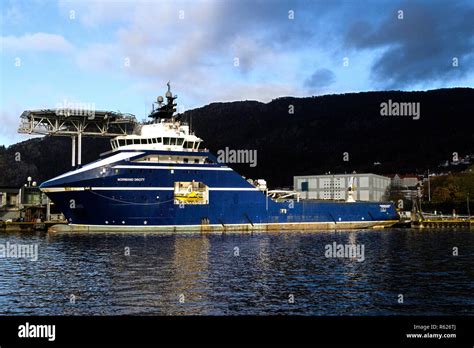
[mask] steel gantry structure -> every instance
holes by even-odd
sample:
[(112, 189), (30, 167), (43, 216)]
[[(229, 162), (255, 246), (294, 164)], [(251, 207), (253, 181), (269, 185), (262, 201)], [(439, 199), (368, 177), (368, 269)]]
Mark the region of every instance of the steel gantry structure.
[(43, 109), (41, 110), (26, 110), (21, 114), (20, 119), (19, 133), (28, 134), (59, 136), (70, 136), (72, 139), (72, 166), (76, 167), (76, 137), (77, 139), (77, 163), (79, 167), (82, 163), (82, 137), (114, 137), (124, 135), (131, 134), (138, 123), (134, 115), (108, 111), (78, 110), (73, 111), (69, 109)]

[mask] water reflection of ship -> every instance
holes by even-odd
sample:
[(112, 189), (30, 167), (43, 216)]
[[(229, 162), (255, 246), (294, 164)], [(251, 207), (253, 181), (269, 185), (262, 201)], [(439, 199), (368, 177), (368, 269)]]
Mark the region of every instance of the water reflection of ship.
[[(147, 314), (151, 313), (159, 315), (193, 315), (206, 314), (209, 308), (206, 304), (206, 296), (210, 292), (208, 279), (210, 240), (205, 236), (181, 236), (145, 235), (139, 238), (127, 235), (119, 239), (120, 246), (116, 252), (109, 253), (109, 247), (118, 241), (112, 236), (103, 237), (80, 234), (75, 235), (47, 234), (47, 242), (54, 242), (57, 251), (63, 256), (56, 259), (55, 267), (62, 269), (64, 274), (58, 281), (62, 283), (65, 294), (73, 294), (78, 301), (91, 295), (91, 290), (100, 287), (102, 293), (107, 295), (97, 297), (106, 306), (119, 306), (114, 314)], [(71, 251), (87, 250), (98, 258), (95, 262), (79, 262), (71, 263)], [(82, 274), (79, 281), (86, 282), (89, 286), (78, 289), (75, 283), (67, 283), (66, 279), (72, 279), (78, 274)], [(67, 305), (64, 309), (66, 315), (77, 314), (80, 308)], [(157, 251), (157, 244), (161, 245)]]
[(210, 247), (210, 240), (205, 236), (176, 236), (174, 244), (174, 253), (172, 257), (173, 274), (169, 283), (170, 287), (167, 290), (165, 303), (163, 305), (166, 314), (173, 315), (192, 315), (205, 314), (209, 308), (206, 305), (206, 298), (208, 291), (206, 288), (208, 283), (208, 268), (209, 264), (208, 255)]

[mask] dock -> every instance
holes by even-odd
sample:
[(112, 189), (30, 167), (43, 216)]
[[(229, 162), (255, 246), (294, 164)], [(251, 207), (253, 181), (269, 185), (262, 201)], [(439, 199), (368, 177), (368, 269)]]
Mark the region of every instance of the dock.
[(439, 218), (437, 219), (429, 218), (427, 219), (423, 219), (412, 221), (411, 226), (413, 228), (472, 228), (474, 220), (473, 219), (457, 218)]
[(411, 220), (410, 228), (425, 229), (423, 228), (431, 229), (456, 228), (471, 229), (473, 226), (474, 216), (471, 216), (468, 203), (467, 208), (467, 215), (456, 214), (454, 210), (452, 215), (444, 215), (441, 213), (435, 213), (423, 212), (421, 208), (421, 204), (415, 200), (412, 212), (406, 212), (402, 214), (405, 220)]
[(473, 226), (474, 218), (469, 215), (456, 215), (458, 214), (449, 215), (429, 214), (431, 213), (422, 212), (418, 210), (411, 214), (411, 227), (414, 228), (470, 228)]
[(29, 232), (42, 231), (46, 232), (51, 226), (61, 224), (67, 224), (67, 222), (56, 221), (38, 222), (10, 222), (0, 221), (0, 232)]

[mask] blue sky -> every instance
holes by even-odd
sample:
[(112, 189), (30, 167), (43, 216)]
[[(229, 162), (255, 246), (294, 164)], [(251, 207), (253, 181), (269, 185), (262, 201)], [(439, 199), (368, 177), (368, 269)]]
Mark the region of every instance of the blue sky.
[[(0, 145), (8, 145), (27, 138), (16, 133), (20, 114), (25, 109), (52, 108), (65, 101), (95, 104), (96, 109), (129, 112), (141, 119), (145, 117), (157, 95), (163, 94), (168, 80), (179, 97), (180, 111), (205, 105), (214, 101), (255, 100), (266, 102), (281, 96), (302, 96), (389, 89), (422, 90), (446, 87), (474, 87), (474, 3), (470, 1), (375, 1), (335, 0), (315, 1), (239, 0), (200, 1), (12, 1), (0, 1), (1, 21)], [(458, 59), (458, 67), (452, 64), (454, 58)]]

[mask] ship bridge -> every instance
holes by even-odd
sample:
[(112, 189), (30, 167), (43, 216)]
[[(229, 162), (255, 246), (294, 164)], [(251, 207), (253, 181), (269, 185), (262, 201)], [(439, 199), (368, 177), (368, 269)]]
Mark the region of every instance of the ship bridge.
[(76, 138), (77, 140), (77, 163), (80, 167), (82, 160), (82, 137), (114, 137), (132, 134), (138, 123), (134, 115), (109, 111), (83, 110), (59, 109), (42, 109), (40, 110), (27, 110), (22, 113), (20, 117), (20, 124), (18, 132), (25, 134), (60, 136), (70, 136), (72, 139), (72, 166), (76, 167)]

